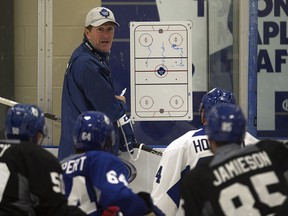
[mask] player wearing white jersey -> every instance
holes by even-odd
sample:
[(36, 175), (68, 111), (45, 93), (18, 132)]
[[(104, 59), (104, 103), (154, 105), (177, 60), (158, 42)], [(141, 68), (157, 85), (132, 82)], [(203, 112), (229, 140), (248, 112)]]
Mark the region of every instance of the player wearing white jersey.
[[(206, 115), (215, 104), (222, 103), (236, 104), (235, 96), (231, 92), (217, 88), (214, 88), (203, 97), (200, 107), (200, 114), (203, 127), (197, 130), (192, 130), (170, 143), (164, 151), (153, 182), (153, 189), (151, 195), (155, 204), (168, 216), (172, 216), (176, 215), (179, 207), (180, 199), (180, 185), (183, 175), (197, 164), (200, 159), (204, 159), (212, 155), (207, 135), (205, 133)], [(257, 143), (255, 142), (259, 141), (246, 131), (245, 145)]]

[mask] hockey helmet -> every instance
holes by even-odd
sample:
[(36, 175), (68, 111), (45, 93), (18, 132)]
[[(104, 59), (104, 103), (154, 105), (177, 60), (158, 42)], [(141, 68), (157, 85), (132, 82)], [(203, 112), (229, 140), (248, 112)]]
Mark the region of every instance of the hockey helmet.
[(204, 110), (204, 116), (206, 116), (214, 105), (219, 103), (236, 104), (236, 100), (234, 95), (232, 92), (225, 90), (224, 90), (217, 88), (213, 88), (213, 89), (203, 96), (202, 101), (200, 105), (200, 113), (203, 108)]
[(208, 123), (205, 129), (209, 139), (222, 142), (228, 142), (241, 144), (244, 138), (246, 130), (246, 120), (242, 111), (240, 107), (234, 104), (216, 104), (210, 111), (207, 117), (207, 121)]
[(11, 107), (8, 111), (6, 116), (5, 127), (5, 134), (8, 139), (28, 140), (32, 138), (33, 141), (36, 141), (37, 133), (39, 132), (44, 136), (46, 136), (46, 132), (45, 121), (44, 113), (35, 105), (25, 104), (16, 104), (15, 106)]
[(87, 151), (92, 150), (98, 150), (111, 151), (114, 144), (115, 139), (114, 128), (112, 123), (110, 119), (106, 115), (101, 112), (95, 111), (85, 111), (77, 118), (75, 126), (74, 141), (76, 148)]

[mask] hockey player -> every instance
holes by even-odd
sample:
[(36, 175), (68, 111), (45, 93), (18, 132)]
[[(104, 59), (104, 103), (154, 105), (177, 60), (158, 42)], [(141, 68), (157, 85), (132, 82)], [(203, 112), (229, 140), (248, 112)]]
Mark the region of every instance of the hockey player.
[(37, 107), (33, 105), (18, 104), (8, 110), (6, 118), (5, 129), (5, 134), (8, 139), (0, 141), (0, 215), (3, 216), (53, 216), (84, 216), (86, 214), (76, 207), (68, 206), (67, 201), (63, 195), (64, 189), (62, 180), (63, 176), (61, 167), (56, 157), (46, 150), (39, 146), (45, 135), (45, 121), (43, 112)]
[[(181, 187), (181, 195), (184, 199), (184, 203), (185, 215), (205, 216), (214, 215), (220, 216), (229, 215), (283, 215), (287, 215), (287, 205), (288, 189), (287, 182), (288, 178), (285, 174), (288, 170), (288, 145), (279, 142), (270, 140), (260, 141), (255, 145), (251, 145), (241, 148), (241, 144), (245, 135), (246, 121), (241, 109), (237, 106), (232, 104), (217, 104), (211, 111), (208, 116), (208, 122), (206, 129), (212, 151), (215, 155), (200, 163), (184, 177)], [(286, 205), (282, 204), (286, 201)]]
[[(235, 98), (232, 92), (224, 90), (218, 88), (214, 88), (203, 96), (201, 105), (200, 106), (200, 114), (203, 127), (197, 130), (192, 130), (175, 140), (164, 149), (163, 155), (158, 166), (158, 169), (153, 182), (153, 187), (151, 195), (156, 205), (168, 216), (175, 216), (177, 212), (180, 214), (178, 211), (180, 200), (180, 183), (184, 174), (189, 170), (193, 168), (201, 158), (204, 158), (212, 155), (207, 135), (205, 135), (206, 115), (216, 103), (224, 103), (235, 104), (236, 102)], [(259, 141), (247, 133), (245, 141), (246, 145)]]
[(123, 162), (116, 156), (112, 154), (113, 145), (115, 140), (113, 125), (109, 118), (103, 113), (95, 111), (86, 111), (79, 116), (76, 122), (74, 137), (76, 150), (76, 154), (70, 156), (61, 161), (62, 167), (64, 171), (64, 178), (66, 194), (70, 205), (77, 205), (90, 216), (102, 215), (107, 215), (107, 209), (111, 210), (111, 206), (116, 206), (126, 216), (130, 216), (145, 215), (155, 211), (156, 215), (164, 215), (153, 204), (149, 194), (144, 192), (136, 194), (128, 187), (127, 178), (127, 170)]

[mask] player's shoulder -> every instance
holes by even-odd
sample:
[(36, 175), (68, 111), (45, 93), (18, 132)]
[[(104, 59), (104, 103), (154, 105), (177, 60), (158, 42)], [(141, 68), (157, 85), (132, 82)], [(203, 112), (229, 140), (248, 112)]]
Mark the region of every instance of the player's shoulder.
[(256, 147), (257, 146), (260, 148), (264, 148), (268, 149), (275, 148), (283, 148), (288, 149), (288, 142), (284, 143), (285, 142), (274, 140), (267, 139), (263, 140), (260, 140), (260, 141), (256, 143)]
[(202, 127), (201, 129), (193, 130), (187, 132), (183, 135), (179, 137), (170, 143), (167, 147), (164, 152), (167, 151), (176, 151), (181, 149), (185, 149), (189, 148), (191, 141), (192, 140), (201, 135), (206, 136), (205, 133), (203, 135), (202, 133), (204, 129)]
[(28, 153), (27, 154), (29, 158), (29, 155), (32, 155), (33, 157), (34, 158), (45, 163), (50, 163), (59, 164), (59, 162), (55, 155), (53, 153), (46, 149), (42, 146), (35, 144), (28, 144), (26, 147), (24, 143), (23, 149), (24, 148), (28, 149), (27, 147), (28, 145), (30, 149)]
[(87, 151), (85, 154), (89, 157), (96, 157), (103, 158), (107, 157), (110, 158), (114, 156), (117, 158), (117, 157), (109, 152), (97, 150), (93, 150), (91, 151)]
[(98, 151), (94, 150), (96, 151), (90, 151), (86, 152), (85, 156), (86, 155), (88, 159), (88, 160), (93, 161), (95, 161), (93, 160), (100, 162), (101, 160), (101, 163), (108, 163), (117, 162), (121, 161), (118, 157), (113, 154), (109, 152), (102, 151)]
[[(90, 168), (88, 169), (95, 170), (92, 172), (100, 172), (105, 174), (107, 172), (113, 170), (117, 172), (122, 172), (122, 170), (125, 174), (127, 171), (127, 169), (124, 163), (120, 158), (109, 152), (101, 151), (90, 151), (85, 153), (86, 158), (87, 156), (85, 164), (86, 163), (85, 167), (86, 166)], [(128, 176), (128, 175), (129, 174), (125, 175)]]
[(10, 153), (8, 152), (15, 151), (12, 149), (16, 148), (14, 147), (20, 144), (20, 141), (18, 140), (13, 141), (9, 140), (0, 140), (0, 153), (1, 157), (4, 156), (8, 155), (7, 154), (9, 155)]
[(196, 130), (192, 130), (191, 133), (192, 131), (192, 137), (207, 136), (205, 132), (205, 127), (203, 127)]
[(283, 164), (288, 162), (288, 144), (281, 141), (273, 140), (261, 140), (255, 145), (259, 150), (257, 151), (265, 151), (271, 160), (277, 163), (281, 161)]
[(22, 163), (22, 161), (26, 161), (24, 163), (35, 164), (35, 168), (43, 165), (44, 164), (48, 166), (53, 166), (56, 164), (60, 165), (57, 159), (52, 153), (40, 146), (35, 143), (26, 142), (22, 142), (20, 143), (16, 143), (6, 144), (10, 146), (9, 147), (4, 156), (4, 157), (9, 158), (11, 159), (16, 158), (18, 163)]
[(26, 152), (44, 152), (47, 150), (41, 149), (43, 148), (39, 146), (35, 143), (29, 142), (22, 142), (18, 140), (7, 140), (3, 142), (1, 142), (2, 146), (7, 146), (14, 152), (21, 152), (25, 153)]

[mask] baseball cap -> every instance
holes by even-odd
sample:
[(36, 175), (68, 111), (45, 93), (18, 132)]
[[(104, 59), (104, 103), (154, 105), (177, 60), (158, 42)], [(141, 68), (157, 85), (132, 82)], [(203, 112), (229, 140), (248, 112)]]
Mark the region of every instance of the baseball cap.
[(119, 26), (120, 26), (115, 20), (114, 14), (113, 13), (110, 9), (103, 7), (96, 7), (89, 11), (89, 12), (86, 17), (85, 23), (85, 27), (90, 26), (88, 25), (94, 26), (96, 27), (101, 25), (107, 22), (112, 22)]

